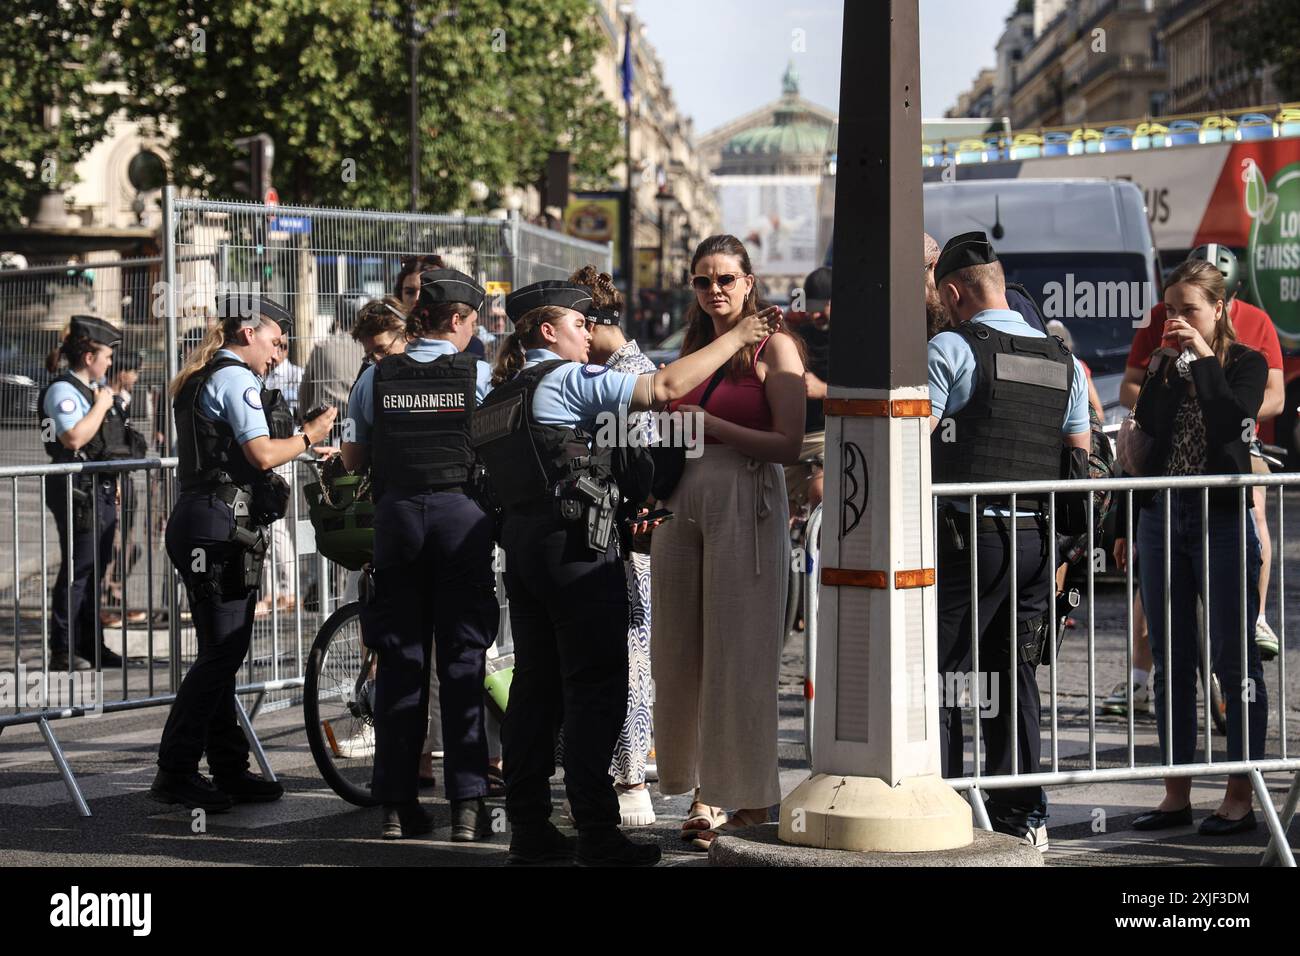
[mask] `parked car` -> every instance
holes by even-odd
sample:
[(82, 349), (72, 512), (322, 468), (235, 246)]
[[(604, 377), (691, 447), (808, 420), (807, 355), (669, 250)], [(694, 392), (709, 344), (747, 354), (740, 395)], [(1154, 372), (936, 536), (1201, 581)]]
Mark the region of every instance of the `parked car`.
[(661, 341), (651, 348), (643, 350), (644, 354), (657, 365), (670, 363), (679, 357), (686, 333), (686, 327), (684, 326), (671, 333)]

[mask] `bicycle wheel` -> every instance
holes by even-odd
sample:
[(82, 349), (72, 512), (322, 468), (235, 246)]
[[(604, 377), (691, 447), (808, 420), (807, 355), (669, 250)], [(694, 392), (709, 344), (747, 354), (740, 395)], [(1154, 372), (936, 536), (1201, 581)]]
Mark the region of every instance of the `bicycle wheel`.
[(1211, 717), (1215, 729), (1220, 735), (1227, 736), (1227, 724), (1226, 720), (1227, 704), (1217, 673), (1211, 672)]
[(326, 620), (313, 642), (306, 669), (304, 692), (304, 716), (308, 741), (314, 759), (323, 778), (340, 797), (357, 806), (377, 806), (370, 789), (374, 764), (374, 734), (373, 699), (375, 654), (362, 645), (360, 625), (360, 603), (354, 602), (340, 608)]

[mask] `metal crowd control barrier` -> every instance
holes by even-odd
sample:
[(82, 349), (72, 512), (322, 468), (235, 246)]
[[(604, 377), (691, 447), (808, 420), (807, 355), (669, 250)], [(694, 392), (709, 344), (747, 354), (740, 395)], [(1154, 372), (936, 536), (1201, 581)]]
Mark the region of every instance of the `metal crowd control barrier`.
[(263, 204), (181, 198), (171, 186), (163, 196), (163, 257), (160, 313), (167, 315), (168, 380), (175, 375), (185, 333), (206, 327), (221, 292), (258, 293), (286, 304), (296, 318), (289, 353), (295, 394), (302, 397), (301, 412), (327, 399), (339, 407), (340, 430), (345, 426), (348, 393), (364, 355), (348, 334), (359, 309), (365, 302), (396, 292), (396, 280), (407, 257), (438, 255), (446, 265), (474, 276), (493, 296), (480, 315), (480, 332), (487, 360), (492, 361), (510, 327), (504, 309), (504, 293), (538, 280), (564, 278), (586, 264), (612, 272), (612, 243), (595, 244), (526, 223), (515, 214), (506, 219)]
[[(0, 694), (0, 730), (22, 724), (36, 724), (80, 815), (91, 813), (51, 725), (56, 720), (170, 705), (197, 650), (197, 639), (188, 620), (187, 598), (165, 550), (163, 534), (174, 495), (175, 457), (121, 461), (0, 467), (0, 500), (7, 499), (9, 514), (0, 516), (11, 543), (8, 586), (0, 576), (0, 619), (12, 622), (12, 640), (0, 639), (0, 684), (16, 691), (11, 700)], [(295, 705), (300, 700), (309, 648), (316, 632), (334, 609), (331, 584), (339, 569), (319, 555), (294, 550), (286, 561), (277, 551), (277, 536), (272, 535), (262, 593), (270, 607), (257, 617), (236, 694), (237, 714), (263, 775), (275, 777), (252, 724), (258, 713)], [(76, 671), (70, 656), (68, 670), (51, 671), (50, 633), (53, 583), (64, 558), (50, 529), (52, 513), (46, 483), (63, 482), (67, 527), (74, 521), (71, 490), (76, 476), (115, 474), (132, 493), (119, 495), (115, 507), (118, 528), (110, 556), (101, 555), (99, 535), (92, 535), (95, 569), (114, 565), (113, 575), (90, 573), (92, 614), (110, 610), (121, 621), (104, 627), (104, 646), (122, 656), (121, 665), (105, 668), (101, 648), (95, 647), (92, 670)], [(290, 540), (303, 539), (301, 523), (306, 523), (301, 480), (315, 480), (315, 472), (298, 461), (290, 514), (283, 520)], [(494, 648), (497, 658), (511, 653), (507, 603), (497, 574), (503, 624)], [(71, 588), (65, 596), (70, 650), (78, 649)], [(109, 601), (101, 591), (104, 577), (122, 579), (120, 600)], [(279, 579), (287, 573), (295, 599), (290, 607), (281, 607)], [(75, 540), (68, 537), (68, 566), (77, 560)], [(98, 495), (92, 495), (92, 526), (98, 527)], [(254, 696), (254, 703), (246, 711), (239, 697)], [(314, 572), (314, 585), (306, 587), (307, 572)]]
[[(978, 550), (970, 547), (972, 671), (970, 703), (953, 701), (971, 726), (971, 775), (949, 780), (955, 789), (966, 792), (980, 826), (991, 830), (981, 791), (1028, 786), (1038, 787), (1200, 776), (1247, 775), (1272, 836), (1262, 862), (1278, 859), (1286, 866), (1296, 865), (1285, 835), (1300, 802), (1300, 757), (1290, 752), (1287, 723), (1285, 490), (1300, 485), (1298, 474), (991, 483), (934, 484), (935, 532), (940, 534), (939, 499), (961, 500), (966, 510), (968, 541), (976, 542), (982, 498), (996, 497), (1012, 515), (1023, 496), (1047, 497), (1047, 540), (1056, 541), (1055, 501), (1057, 493), (1108, 492), (1123, 497), (1125, 521), (1122, 537), (1127, 543), (1124, 591), (1126, 623), (1123, 665), (1126, 679), (1132, 668), (1134, 569), (1134, 492), (1198, 491), (1202, 535), (1199, 586), (1202, 605), (1199, 648), (1201, 662), (1212, 662), (1210, 627), (1211, 562), (1209, 548), (1210, 489), (1236, 491), (1237, 521), (1235, 574), (1240, 617), (1236, 635), (1243, 685), (1240, 700), (1243, 751), (1241, 760), (1215, 759), (1211, 715), (1211, 667), (1202, 663), (1199, 685), (1202, 724), (1198, 742), (1201, 759), (1196, 762), (1173, 763), (1173, 700), (1166, 694), (1162, 715), (1166, 744), (1159, 762), (1139, 764), (1131, 682), (1128, 689), (1125, 755), (1110, 766), (1099, 766), (1097, 735), (1096, 624), (1095, 618), (1098, 534), (1090, 507), (1086, 535), (1086, 593), (1081, 611), (1086, 617), (1087, 767), (1065, 768), (1060, 753), (1061, 734), (1059, 677), (1063, 667), (1057, 655), (1058, 627), (1056, 612), (1049, 606), (1048, 660), (1044, 730), (1051, 744), (1042, 771), (1019, 766), (1019, 746), (1011, 747), (1012, 771), (1008, 774), (991, 774), (983, 770), (979, 713), (983, 705), (978, 632)], [(1249, 641), (1254, 641), (1254, 621), (1247, 621), (1246, 504), (1251, 487), (1278, 488), (1273, 540), (1278, 543), (1272, 582), (1277, 594), (1279, 652), (1274, 667), (1276, 693), (1272, 700), (1276, 739), (1271, 734), (1262, 753), (1251, 753), (1249, 735), (1250, 701), (1257, 688), (1247, 681)], [(1162, 642), (1165, 662), (1174, 660), (1171, 602), (1170, 494), (1156, 496), (1164, 510), (1163, 562), (1160, 568), (1164, 608), (1162, 633), (1149, 636)], [(1275, 810), (1262, 775), (1276, 771), (1294, 774), (1281, 814)], [(810, 663), (816, 646), (816, 582), (810, 574), (805, 593), (810, 601), (806, 639)], [(1009, 607), (1017, 607), (1017, 555), (1011, 548), (1008, 569), (1011, 585)], [(1018, 660), (1017, 634), (1018, 614), (1009, 614), (1009, 660)], [(814, 694), (806, 682), (806, 723), (810, 750)], [(1010, 714), (1016, 714), (1018, 693), (1016, 680), (1010, 681)], [(810, 530), (820, 527), (820, 506), (809, 523)]]

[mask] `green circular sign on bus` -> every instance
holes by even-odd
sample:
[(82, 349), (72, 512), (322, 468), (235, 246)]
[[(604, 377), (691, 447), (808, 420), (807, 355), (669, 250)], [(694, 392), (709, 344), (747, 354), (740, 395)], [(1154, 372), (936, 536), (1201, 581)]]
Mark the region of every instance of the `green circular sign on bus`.
[(1247, 209), (1253, 218), (1248, 247), (1248, 255), (1251, 285), (1258, 303), (1272, 319), (1283, 345), (1289, 349), (1300, 349), (1300, 163), (1294, 163), (1279, 170), (1264, 188), (1258, 172), (1253, 182), (1248, 181), (1246, 193)]

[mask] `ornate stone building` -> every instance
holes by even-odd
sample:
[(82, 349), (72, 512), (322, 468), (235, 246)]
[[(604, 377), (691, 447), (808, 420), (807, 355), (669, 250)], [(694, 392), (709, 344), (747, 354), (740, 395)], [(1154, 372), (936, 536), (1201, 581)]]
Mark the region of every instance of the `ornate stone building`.
[(792, 64), (783, 75), (780, 98), (702, 136), (699, 147), (712, 172), (721, 208), (722, 228), (745, 241), (755, 270), (770, 296), (783, 300), (820, 262), (817, 252), (817, 190), (826, 167), (828, 135), (836, 117), (834, 112), (807, 100), (799, 94), (798, 75)]

